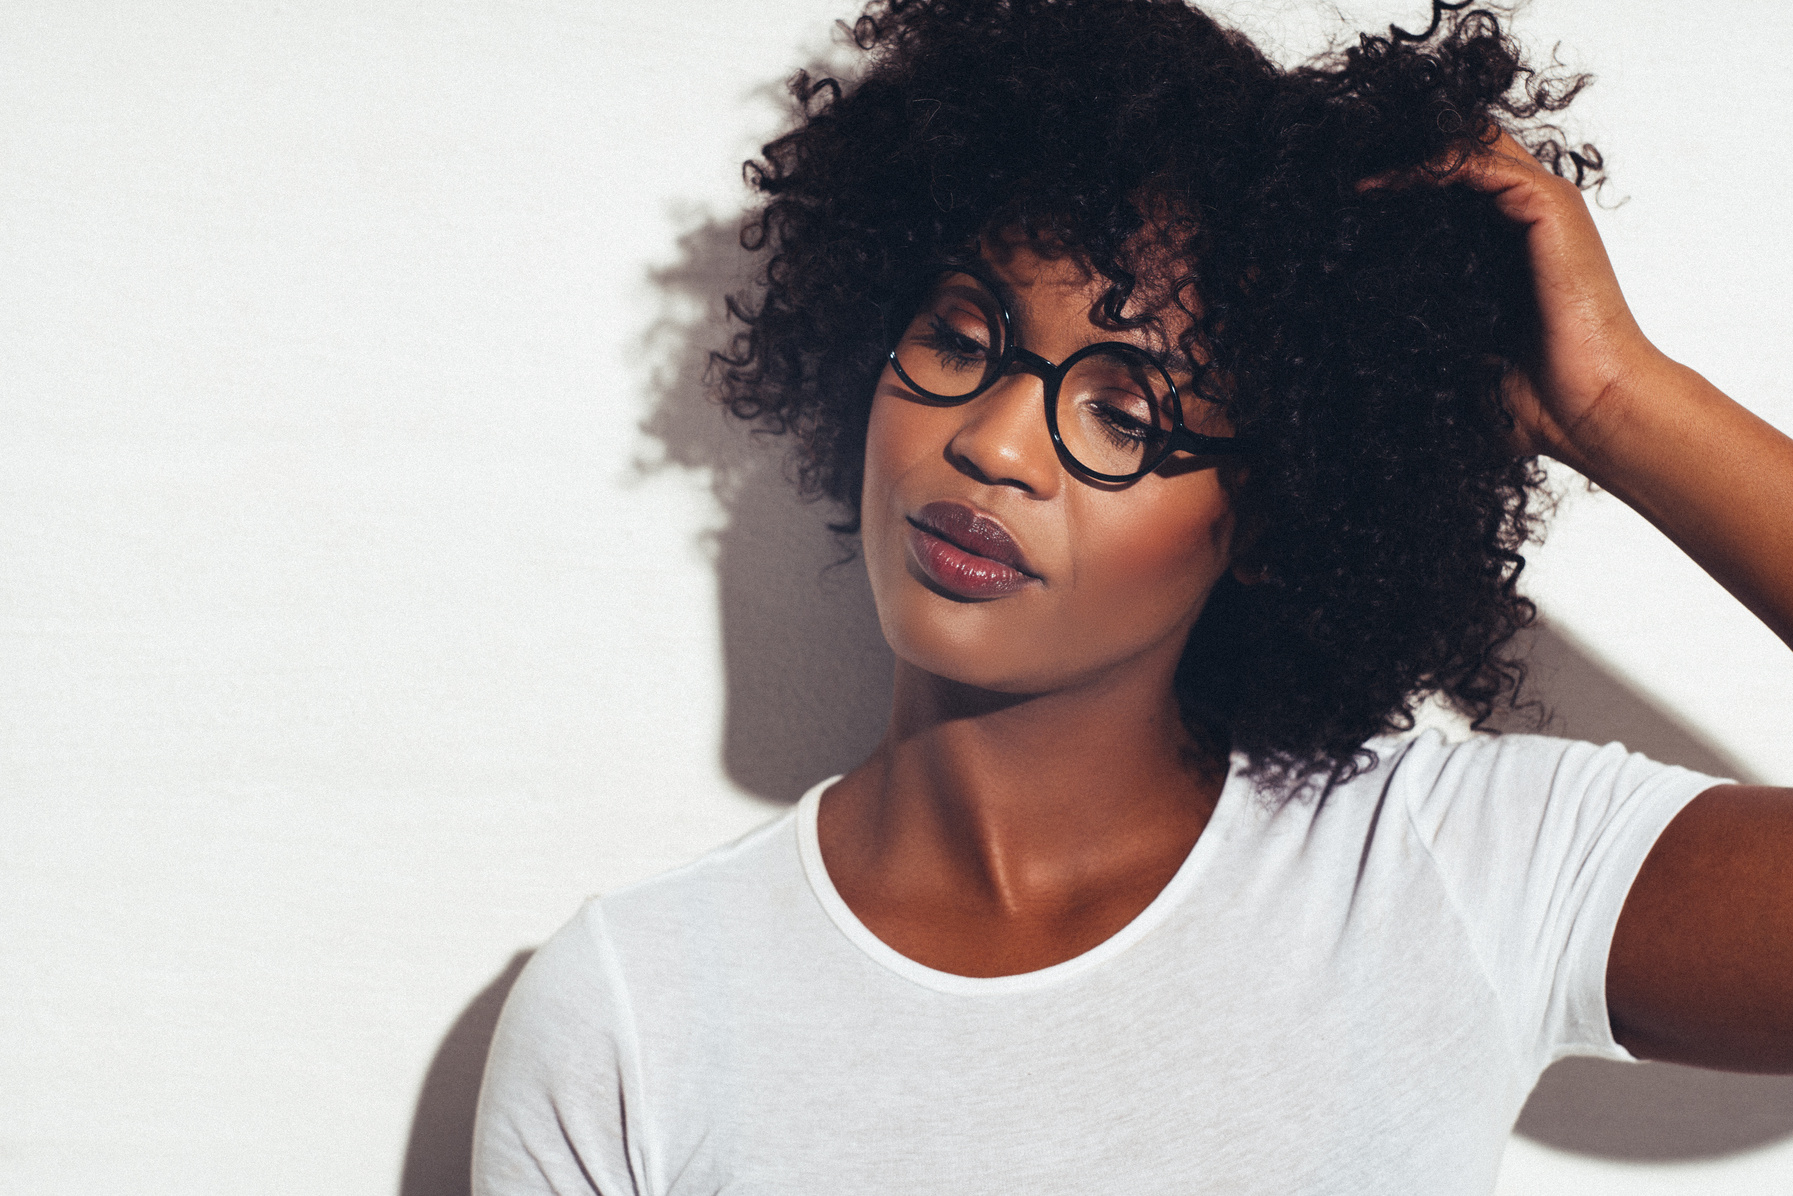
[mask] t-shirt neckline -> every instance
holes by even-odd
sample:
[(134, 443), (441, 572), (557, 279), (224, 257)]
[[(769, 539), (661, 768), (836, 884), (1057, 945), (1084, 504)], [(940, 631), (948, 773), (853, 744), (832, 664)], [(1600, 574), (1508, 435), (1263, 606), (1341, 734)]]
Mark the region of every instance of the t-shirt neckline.
[(1235, 752), (1210, 819), (1173, 877), (1144, 909), (1112, 936), (1077, 956), (1035, 971), (992, 977), (973, 977), (937, 970), (909, 958), (883, 942), (860, 921), (840, 895), (829, 876), (820, 850), (817, 819), (821, 795), (842, 776), (837, 774), (818, 783), (803, 795), (794, 812), (800, 859), (810, 889), (832, 923), (854, 946), (880, 966), (917, 985), (955, 995), (993, 996), (1034, 991), (1059, 984), (1091, 970), (1126, 951), (1164, 921), (1184, 900), (1223, 835), (1221, 823), (1249, 793), (1250, 783), (1241, 775), (1245, 759)]

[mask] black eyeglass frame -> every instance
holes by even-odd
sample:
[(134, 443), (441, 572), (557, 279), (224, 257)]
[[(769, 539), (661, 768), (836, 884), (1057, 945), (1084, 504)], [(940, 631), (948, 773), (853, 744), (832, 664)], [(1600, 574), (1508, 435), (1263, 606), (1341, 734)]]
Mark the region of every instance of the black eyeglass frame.
[[(886, 358), (898, 376), (911, 390), (941, 405), (959, 405), (978, 397), (1020, 365), (1043, 380), (1044, 414), (1049, 433), (1061, 461), (1088, 478), (1106, 484), (1127, 484), (1154, 472), (1173, 452), (1184, 451), (1203, 456), (1249, 454), (1253, 447), (1248, 438), (1211, 436), (1189, 430), (1184, 422), (1179, 389), (1162, 364), (1151, 354), (1133, 344), (1117, 341), (1099, 342), (1083, 347), (1058, 364), (1020, 346), (1014, 332), (1012, 316), (1002, 292), (984, 270), (964, 261), (943, 262), (930, 277), (941, 278), (952, 273), (963, 273), (981, 284), (994, 302), (1000, 316), (1004, 348), (985, 381), (969, 393), (955, 396), (941, 395), (917, 384), (902, 366), (898, 354), (907, 321), (893, 340)], [(1109, 474), (1090, 469), (1072, 453), (1064, 441), (1057, 422), (1057, 396), (1063, 380), (1077, 363), (1097, 353), (1117, 353), (1156, 370), (1168, 387), (1172, 426), (1159, 450), (1140, 468), (1128, 474)]]

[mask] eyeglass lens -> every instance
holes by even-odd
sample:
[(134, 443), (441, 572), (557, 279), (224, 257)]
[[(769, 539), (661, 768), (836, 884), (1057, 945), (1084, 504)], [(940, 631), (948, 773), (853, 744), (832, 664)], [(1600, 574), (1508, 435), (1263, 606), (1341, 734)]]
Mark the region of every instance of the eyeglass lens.
[[(1098, 348), (1075, 354), (1063, 368), (1052, 411), (1062, 445), (1083, 470), (1102, 475), (1133, 475), (1157, 461), (1172, 430), (1170, 409), (1174, 392), (1169, 378), (1145, 353), (1119, 348)], [(926, 295), (895, 348), (896, 362), (908, 383), (928, 397), (946, 400), (969, 398), (995, 382), (1008, 349), (1001, 305), (987, 287), (968, 273), (947, 272)]]

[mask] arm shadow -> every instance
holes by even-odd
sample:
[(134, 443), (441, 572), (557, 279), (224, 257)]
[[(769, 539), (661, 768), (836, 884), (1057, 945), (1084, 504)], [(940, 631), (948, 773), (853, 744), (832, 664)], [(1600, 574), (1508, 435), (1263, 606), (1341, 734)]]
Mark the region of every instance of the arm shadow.
[(503, 1003), (533, 950), (518, 951), (500, 973), (475, 996), (450, 1028), (427, 1069), (414, 1112), (399, 1185), (399, 1196), (469, 1196), (474, 1119), (485, 1062)]
[[(1763, 1147), (1793, 1135), (1793, 1077), (1723, 1073), (1663, 1063), (1624, 1064), (1582, 1057), (1560, 1061), (1545, 1071), (1518, 1120), (1516, 1132), (1546, 1147), (1626, 1162), (1668, 1162), (1712, 1158)], [(1521, 651), (1528, 665), (1527, 691), (1543, 708), (1541, 731), (1596, 742), (1618, 741), (1657, 760), (1751, 783), (1762, 783), (1743, 765), (1619, 675), (1566, 633), (1545, 623), (1527, 633)], [(1534, 730), (1524, 718), (1511, 718), (1497, 730)]]
[(739, 220), (710, 219), (680, 237), (678, 261), (649, 275), (661, 313), (648, 332), (643, 354), (652, 367), (649, 410), (641, 426), (646, 452), (636, 467), (645, 475), (676, 466), (706, 477), (721, 514), (721, 524), (706, 535), (716, 577), (725, 686), (721, 763), (728, 778), (748, 794), (773, 802), (792, 803), (812, 784), (858, 765), (875, 746), (888, 718), (893, 662), (880, 630), (856, 541), (827, 529), (842, 513), (799, 497), (789, 475), (786, 438), (751, 431), (714, 403), (708, 383), (711, 351), (726, 348), (731, 331), (722, 300), (751, 286), (749, 255), (739, 247)]

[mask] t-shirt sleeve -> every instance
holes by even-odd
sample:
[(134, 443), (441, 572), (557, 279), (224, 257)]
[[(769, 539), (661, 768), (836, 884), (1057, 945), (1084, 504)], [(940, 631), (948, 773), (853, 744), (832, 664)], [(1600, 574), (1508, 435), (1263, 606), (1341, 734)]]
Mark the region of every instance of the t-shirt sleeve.
[(629, 1003), (603, 923), (602, 906), (594, 899), (530, 959), (507, 998), (496, 1028), (480, 1094), (474, 1136), (472, 1190), (475, 1196), (637, 1196), (645, 1190), (639, 1144), (631, 1139), (630, 1116), (640, 1117), (637, 1054)]
[(1506, 735), (1450, 744), (1433, 735), (1414, 740), (1396, 771), (1416, 834), (1432, 858), (1503, 1007), (1517, 1048), (1537, 1071), (1565, 1055), (1592, 1055), (1617, 1060), (1634, 1059), (1612, 1036), (1605, 996), (1606, 967), (1612, 937), (1629, 888), (1660, 833), (1691, 799), (1722, 780), (1675, 766), (1663, 765), (1618, 744), (1603, 745), (1531, 735)]

